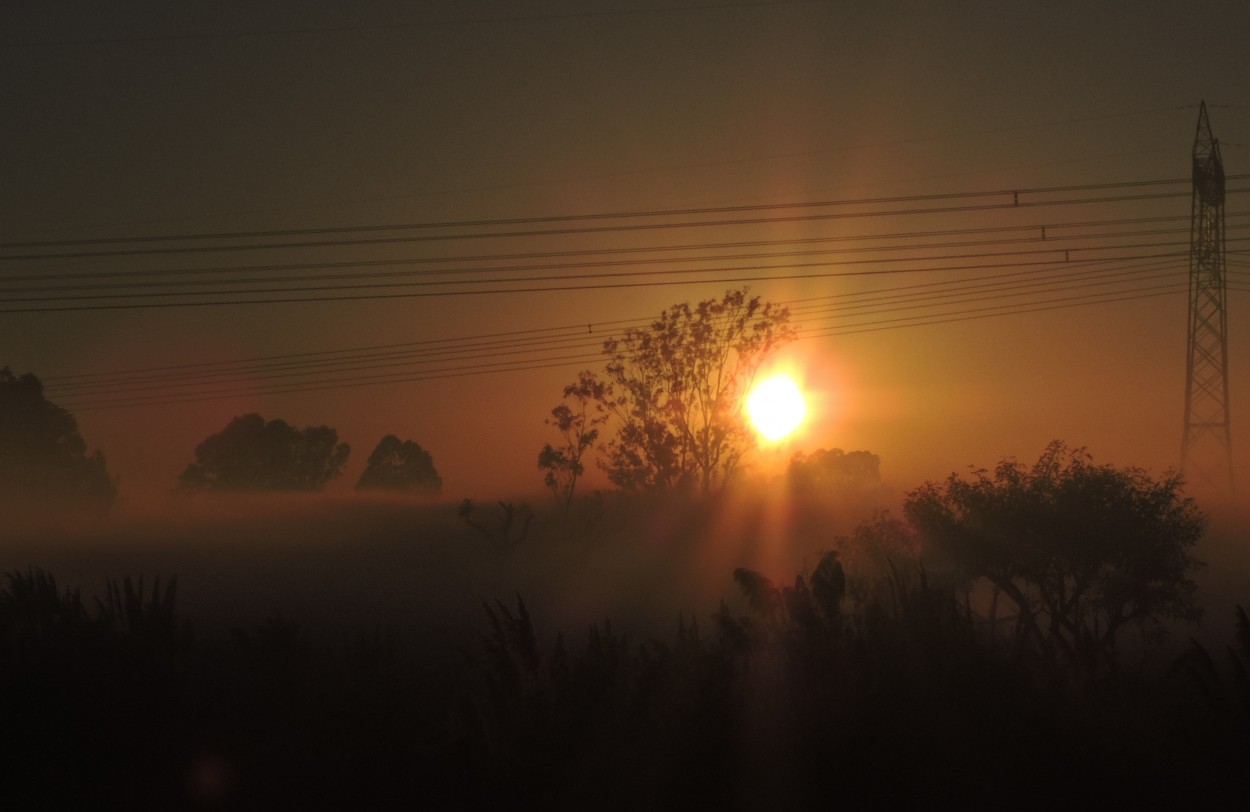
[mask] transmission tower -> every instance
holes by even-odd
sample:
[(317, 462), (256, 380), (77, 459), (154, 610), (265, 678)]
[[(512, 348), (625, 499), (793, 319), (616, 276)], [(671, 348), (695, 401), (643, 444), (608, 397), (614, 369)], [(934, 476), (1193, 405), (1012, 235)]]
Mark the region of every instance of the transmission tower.
[(1225, 176), (1218, 142), (1212, 135), (1204, 101), (1201, 105), (1193, 149), (1191, 245), (1190, 253), (1187, 363), (1182, 470), (1190, 482), (1232, 493), (1234, 486), (1230, 426), (1225, 259), (1224, 252)]

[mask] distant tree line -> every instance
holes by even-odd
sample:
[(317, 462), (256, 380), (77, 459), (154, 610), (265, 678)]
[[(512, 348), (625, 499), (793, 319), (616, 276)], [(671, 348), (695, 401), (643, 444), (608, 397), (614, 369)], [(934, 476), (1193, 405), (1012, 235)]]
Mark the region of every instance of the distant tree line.
[[(350, 445), (338, 442), (336, 430), (326, 426), (296, 428), (279, 419), (267, 421), (257, 413), (236, 417), (219, 433), (212, 435), (195, 448), (195, 461), (186, 468), (178, 481), (181, 490), (300, 492), (318, 492), (332, 479), (340, 475), (350, 453)], [(401, 441), (396, 435), (387, 435), (379, 441), (355, 487), (359, 491), (376, 491), (439, 494), (442, 484), (430, 454), (411, 440)]]
[(179, 488), (186, 490), (248, 491), (319, 491), (331, 479), (339, 475), (350, 453), (349, 445), (338, 442), (335, 430), (325, 426), (297, 429), (278, 419), (266, 422), (261, 415), (253, 413), (235, 418), (220, 432), (209, 437), (195, 448), (195, 462), (188, 465), (179, 479)]
[[(117, 496), (116, 484), (109, 475), (102, 451), (89, 453), (72, 414), (45, 398), (42, 384), (33, 373), (17, 376), (7, 368), (0, 369), (0, 504), (17, 509), (69, 510), (103, 513), (111, 507)], [(223, 430), (208, 437), (195, 448), (194, 459), (179, 476), (176, 489), (185, 493), (200, 491), (243, 492), (316, 492), (341, 474), (350, 454), (350, 445), (339, 442), (336, 430), (325, 425), (298, 429), (279, 419), (267, 420), (253, 412), (232, 419)], [(379, 441), (355, 487), (359, 491), (438, 495), (443, 484), (430, 454), (414, 441), (388, 434)]]

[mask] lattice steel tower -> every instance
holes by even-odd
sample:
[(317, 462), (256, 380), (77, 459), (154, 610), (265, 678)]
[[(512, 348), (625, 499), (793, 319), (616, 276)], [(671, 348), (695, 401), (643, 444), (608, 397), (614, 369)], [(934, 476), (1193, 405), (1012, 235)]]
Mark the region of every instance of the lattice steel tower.
[(1225, 259), (1224, 255), (1225, 177), (1218, 141), (1212, 136), (1204, 101), (1201, 106), (1193, 150), (1191, 246), (1190, 250), (1187, 375), (1182, 453), (1182, 471), (1193, 484), (1217, 488), (1231, 494), (1234, 487), (1230, 426)]

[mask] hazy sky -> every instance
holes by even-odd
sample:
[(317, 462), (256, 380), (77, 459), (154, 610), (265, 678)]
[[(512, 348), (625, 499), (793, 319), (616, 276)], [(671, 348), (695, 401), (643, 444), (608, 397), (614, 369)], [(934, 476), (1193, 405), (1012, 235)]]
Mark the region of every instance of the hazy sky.
[[(128, 497), (168, 491), (200, 441), (243, 412), (335, 427), (354, 452), (339, 488), (351, 487), (380, 436), (392, 432), (430, 449), (451, 498), (541, 487), (535, 456), (548, 436), (542, 421), (580, 365), (311, 391), (263, 393), (258, 369), (205, 379), (194, 390), (145, 391), (183, 402), (109, 409), (78, 408), (59, 376), (185, 365), (499, 334), (520, 348), (524, 331), (589, 324), (592, 342), (611, 334), (607, 322), (652, 316), (671, 303), (717, 296), (743, 276), (825, 276), (749, 283), (769, 300), (793, 301), (803, 336), (781, 359), (802, 372), (817, 395), (814, 424), (765, 466), (800, 448), (868, 449), (881, 455), (884, 476), (899, 487), (1011, 455), (1033, 459), (1053, 437), (1090, 448), (1097, 459), (1161, 469), (1179, 462), (1185, 369), (1187, 185), (1128, 187), (1129, 182), (1188, 178), (1198, 101), (1206, 100), (1229, 174), (1250, 173), (1249, 7), (1225, 2), (670, 2), (426, 2), (5, 3), (0, 9), (0, 149), (6, 157), (0, 206), (4, 311), (109, 305), (111, 309), (0, 314), (0, 364), (48, 379), (51, 398), (72, 407), (89, 446), (103, 448)], [(300, 275), (296, 294), (227, 294), (217, 300), (312, 297), (311, 287), (420, 281), (360, 274), (528, 265), (545, 269), (461, 278), (582, 277), (622, 270), (658, 273), (614, 282), (678, 281), (676, 255), (698, 259), (704, 284), (401, 298), (394, 293), (466, 291), (466, 285), (351, 290), (388, 299), (125, 309), (116, 305), (206, 301), (202, 297), (92, 298), (157, 292), (85, 285), (207, 280), (199, 289), (253, 290), (258, 280)], [(240, 250), (241, 244), (327, 241), (725, 219), (727, 214), (341, 233), (323, 229), (887, 198), (843, 207), (750, 210), (736, 219), (844, 212), (855, 217), (683, 228)], [(1250, 470), (1250, 319), (1243, 280), (1230, 293), (1233, 430), (1242, 472)], [(983, 285), (988, 274), (1035, 287), (1010, 289), (1016, 298), (973, 300), (972, 288), (951, 288), (926, 311), (899, 297), (916, 284)], [(1007, 198), (950, 198), (951, 194), (1064, 186), (1102, 189), (1022, 195), (1022, 208), (901, 215), (900, 210), (1000, 203)], [(364, 360), (281, 381), (309, 386), (377, 372), (418, 377), (426, 366), (361, 370)], [(312, 229), (302, 235), (77, 245), (72, 240)], [(1228, 248), (1240, 250), (1247, 201), (1230, 180)], [(800, 311), (844, 295), (876, 296), (869, 311)], [(973, 320), (969, 311), (1007, 302), (1036, 312)], [(916, 316), (943, 324), (827, 335)], [(1037, 248), (1074, 253), (1069, 268), (1035, 265)], [(562, 355), (550, 347), (510, 358), (546, 367)], [(1040, 310), (1100, 291), (1122, 301)], [(587, 267), (588, 258), (648, 260), (646, 264)], [(149, 372), (96, 378), (115, 389)], [(715, 245), (785, 241), (789, 247), (719, 248)], [(1230, 253), (1229, 270), (1246, 279), (1243, 255)], [(829, 276), (867, 268), (894, 272), (877, 276)], [(571, 286), (578, 279), (493, 287)], [(517, 259), (517, 255), (578, 251), (576, 256)], [(1095, 203), (1093, 197), (1173, 195)]]

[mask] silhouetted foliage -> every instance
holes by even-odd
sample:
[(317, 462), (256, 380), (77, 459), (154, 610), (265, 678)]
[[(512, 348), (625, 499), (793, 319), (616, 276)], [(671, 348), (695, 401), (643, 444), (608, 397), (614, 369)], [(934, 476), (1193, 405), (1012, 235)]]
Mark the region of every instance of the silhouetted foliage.
[(841, 613), (841, 603), (846, 592), (846, 575), (835, 550), (825, 553), (810, 577), (810, 593), (813, 606), (818, 613), (830, 619), (838, 617)]
[(1235, 609), (1236, 619), (1236, 645), (1226, 647), (1228, 676), (1221, 675), (1221, 669), (1206, 648), (1192, 639), (1189, 647), (1173, 664), (1171, 672), (1184, 671), (1220, 724), (1226, 725), (1240, 739), (1250, 728), (1250, 619), (1242, 606), (1238, 605)]
[(7, 805), (65, 809), (95, 805), (146, 806), (135, 802), (139, 785), (151, 787), (169, 779), (155, 779), (152, 775), (177, 770), (178, 755), (169, 746), (177, 737), (189, 664), (190, 628), (176, 620), (172, 589), (155, 589), (151, 601), (128, 578), (120, 588), (115, 580), (106, 582), (107, 596), (89, 615), (76, 589), (59, 591), (54, 576), (36, 567), (7, 574), (0, 592), (0, 718), (4, 719), (5, 736), (0, 737), (0, 761), (5, 767)]
[(1167, 678), (1142, 690), (1110, 693), (1094, 685), (1048, 681), (1037, 659), (1016, 657), (1001, 639), (982, 634), (956, 589), (932, 583), (917, 563), (892, 568), (863, 603), (845, 602), (841, 557), (831, 552), (787, 587), (746, 568), (733, 573), (750, 611), (736, 616), (723, 601), (704, 634), (697, 619), (679, 614), (675, 633), (636, 642), (608, 618), (548, 636), (526, 602), (485, 601), (485, 627), (463, 638), (464, 667), (432, 680), (424, 648), (404, 657), (395, 632), (320, 634), (279, 617), (233, 629), (224, 640), (193, 638), (176, 614), (174, 582), (108, 581), (94, 613), (43, 569), (9, 573), (0, 584), (0, 762), (6, 766), (5, 798), (44, 808), (379, 808), (608, 807), (823, 808), (832, 797), (849, 804), (910, 808), (948, 796), (978, 807), (999, 804), (1007, 791), (1057, 805), (1075, 790), (1139, 806), (1221, 808), (1243, 779), (1250, 622), (1238, 608), (1237, 647), (1227, 668), (1187, 656), (1201, 680)]
[(939, 579), (943, 586), (963, 585), (966, 580), (950, 575), (941, 563), (934, 560), (924, 562), (920, 540), (915, 531), (908, 523), (885, 510), (876, 510), (870, 519), (861, 522), (848, 534), (835, 537), (833, 545), (852, 574), (846, 586), (849, 595), (858, 606), (883, 597), (871, 595), (871, 590), (891, 585), (899, 568), (914, 568), (927, 565), (931, 574), (936, 566), (943, 577)]
[(540, 640), (526, 605), (518, 595), (515, 612), (500, 601), (484, 605), (490, 630), (480, 637), (480, 653), (472, 658), (471, 678), (457, 707), (456, 726), (464, 737), (474, 784), (489, 789), (489, 796), (512, 802), (541, 800), (554, 808), (584, 804), (590, 797), (607, 806), (668, 798), (689, 782), (704, 801), (723, 797), (723, 777), (716, 772), (725, 764), (731, 747), (725, 730), (728, 720), (716, 713), (727, 700), (728, 656), (716, 641), (704, 641), (695, 622), (680, 620), (673, 645), (655, 641), (636, 647), (607, 620), (590, 624), (579, 646), (558, 633), (548, 646)]
[(185, 623), (179, 623), (176, 607), (177, 577), (170, 578), (162, 592), (160, 577), (153, 579), (151, 594), (145, 598), (144, 582), (142, 576), (136, 582), (126, 576), (121, 583), (111, 579), (106, 582), (104, 599), (96, 598), (98, 621), (111, 630), (128, 635), (155, 650), (173, 652), (187, 648), (190, 643), (190, 627)]
[(30, 640), (72, 633), (89, 621), (78, 590), (59, 591), (55, 578), (50, 572), (30, 566), (25, 573), (19, 571), (5, 573), (6, 584), (0, 591), (0, 627), (3, 631), (0, 642), (9, 654), (12, 647)]
[(801, 574), (795, 576), (794, 586), (778, 588), (768, 578), (753, 570), (738, 568), (732, 574), (753, 612), (764, 620), (784, 628), (809, 633), (817, 630), (837, 632), (842, 616), (841, 604), (846, 593), (846, 576), (836, 551), (825, 552), (809, 580)]
[(840, 449), (819, 449), (809, 454), (796, 452), (788, 467), (787, 476), (790, 487), (796, 493), (806, 495), (828, 495), (862, 493), (881, 486), (880, 459), (877, 455), (867, 451), (844, 452)]
[(159, 577), (154, 580), (150, 597), (146, 593), (142, 576), (136, 582), (127, 576), (121, 582), (111, 579), (105, 580), (105, 598), (95, 598), (96, 610), (94, 618), (87, 612), (77, 588), (59, 593), (55, 578), (45, 570), (31, 566), (26, 572), (10, 572), (3, 575), (7, 583), (0, 591), (0, 639), (11, 644), (15, 641), (91, 635), (104, 635), (136, 641), (163, 655), (184, 651), (190, 645), (190, 627), (179, 621), (176, 608), (177, 578), (170, 579), (163, 591)]
[(596, 379), (592, 373), (582, 371), (577, 382), (564, 388), (565, 401), (552, 409), (552, 417), (546, 420), (547, 424), (555, 427), (561, 436), (558, 445), (545, 444), (538, 457), (538, 467), (545, 471), (544, 482), (566, 510), (573, 500), (577, 483), (584, 471), (583, 457), (598, 439), (599, 431), (597, 427), (607, 420), (605, 404), (606, 384)]
[(781, 591), (775, 587), (771, 580), (756, 571), (743, 568), (734, 569), (733, 578), (747, 599), (752, 610), (765, 618), (771, 618), (782, 606)]
[(211, 436), (197, 446), (195, 453), (196, 461), (186, 467), (179, 480), (179, 488), (186, 490), (259, 491), (318, 491), (331, 479), (340, 474), (350, 452), (347, 443), (338, 443), (336, 430), (325, 426), (297, 429), (278, 419), (267, 422), (258, 414), (253, 413), (234, 418), (222, 432)]
[(707, 493), (724, 484), (736, 471), (741, 457), (756, 441), (745, 420), (742, 399), (761, 363), (770, 352), (795, 337), (787, 309), (747, 295), (746, 289), (728, 291), (722, 298), (673, 305), (646, 328), (629, 328), (622, 338), (605, 340), (603, 351), (608, 358), (602, 379), (586, 371), (574, 387), (592, 382), (596, 409), (608, 416), (616, 429), (605, 445), (606, 458), (598, 461), (615, 485), (630, 491), (661, 491), (687, 487)]
[[(860, 566), (862, 562), (856, 547), (862, 547), (849, 537), (861, 534), (860, 528), (876, 520), (884, 506), (893, 501), (889, 488), (882, 483), (877, 455), (864, 450), (847, 452), (834, 448), (794, 454), (786, 470), (785, 485), (788, 491), (789, 513), (788, 531), (797, 544), (828, 546), (832, 535), (836, 541), (832, 546), (843, 554), (843, 562), (863, 575), (868, 573)], [(885, 571), (880, 569), (872, 574), (879, 575)]]
[(32, 374), (16, 376), (6, 367), (0, 370), (0, 503), (13, 510), (45, 506), (103, 512), (115, 502), (116, 488), (106, 471), (105, 456), (99, 450), (89, 455), (72, 414), (45, 399), (42, 383)]
[(378, 444), (370, 456), (366, 468), (355, 486), (357, 490), (382, 490), (415, 492), (437, 496), (442, 486), (442, 480), (435, 469), (431, 455), (412, 440), (401, 441), (394, 435), (386, 435)]
[[(899, 636), (927, 641), (926, 645), (955, 643), (956, 647), (973, 646), (973, 625), (967, 611), (960, 606), (955, 592), (951, 588), (931, 584), (923, 565), (910, 564), (903, 568), (890, 567), (886, 574), (874, 576), (864, 598), (854, 602), (847, 612), (842, 607), (847, 594), (848, 577), (835, 550), (824, 553), (809, 579), (796, 574), (794, 586), (779, 588), (757, 571), (739, 568), (732, 574), (755, 616), (766, 622), (767, 635), (755, 641), (784, 644), (792, 649), (790, 657), (813, 657), (813, 646), (834, 647), (842, 657), (850, 650), (869, 651), (897, 645)], [(738, 624), (749, 626), (749, 619), (739, 619)]]
[(1114, 665), (1117, 639), (1124, 628), (1135, 625), (1154, 638), (1162, 634), (1163, 619), (1197, 620), (1200, 613), (1194, 602), (1195, 583), (1188, 576), (1201, 564), (1188, 553), (1203, 532), (1204, 519), (1192, 500), (1181, 495), (1181, 480), (1171, 473), (1156, 481), (1141, 469), (1094, 465), (1088, 454), (1054, 441), (1030, 469), (1006, 459), (991, 474), (983, 470), (966, 479), (953, 475), (942, 484), (928, 483), (907, 495), (903, 511), (925, 546), (954, 563), (970, 578), (987, 580), (1017, 608), (1017, 640), (1037, 646), (1047, 657), (1088, 671)]
[(482, 523), (477, 516), (477, 506), (471, 499), (465, 498), (460, 504), (457, 513), (459, 519), (487, 539), (498, 550), (508, 550), (523, 542), (528, 535), (532, 523), (536, 515), (528, 503), (522, 501), (519, 506), (511, 502), (499, 501), (500, 517), (494, 527)]

